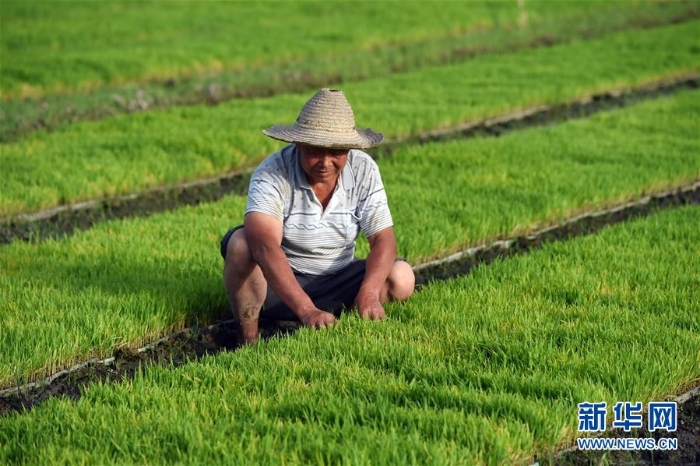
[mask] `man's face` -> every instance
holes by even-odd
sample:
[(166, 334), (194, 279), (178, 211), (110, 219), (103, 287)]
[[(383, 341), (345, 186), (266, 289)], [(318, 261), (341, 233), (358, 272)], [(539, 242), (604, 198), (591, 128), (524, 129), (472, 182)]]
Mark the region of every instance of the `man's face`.
[(300, 162), (310, 184), (323, 183), (335, 183), (347, 162), (349, 149), (334, 149), (300, 144), (296, 144), (301, 156)]

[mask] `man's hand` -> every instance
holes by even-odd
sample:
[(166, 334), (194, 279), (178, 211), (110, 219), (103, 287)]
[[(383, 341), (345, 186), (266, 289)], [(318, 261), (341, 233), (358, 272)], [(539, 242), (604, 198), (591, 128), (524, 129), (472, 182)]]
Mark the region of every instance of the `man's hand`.
[(378, 320), (385, 318), (386, 314), (377, 294), (377, 296), (363, 293), (361, 289), (355, 300), (355, 305), (358, 309), (359, 314), (363, 319)]
[(335, 316), (332, 314), (321, 310), (316, 308), (300, 315), (300, 318), (303, 324), (306, 326), (314, 328), (323, 328), (334, 325), (336, 322)]
[(386, 314), (381, 302), (381, 293), (395, 260), (396, 254), (396, 243), (392, 227), (388, 227), (368, 237), (370, 252), (367, 258), (365, 277), (358, 293), (355, 299), (354, 304), (362, 318), (373, 320), (379, 320), (385, 318)]

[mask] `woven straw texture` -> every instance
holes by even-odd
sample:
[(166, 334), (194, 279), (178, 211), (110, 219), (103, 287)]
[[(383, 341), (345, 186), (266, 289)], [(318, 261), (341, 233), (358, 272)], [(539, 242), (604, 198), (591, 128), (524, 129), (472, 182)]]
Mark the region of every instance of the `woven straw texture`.
[(336, 148), (352, 148), (365, 149), (376, 145), (382, 142), (384, 136), (369, 129), (356, 129), (354, 113), (342, 91), (324, 88), (317, 92), (303, 107), (294, 125), (276, 125), (262, 132), (272, 138), (287, 142), (308, 144), (321, 147)]

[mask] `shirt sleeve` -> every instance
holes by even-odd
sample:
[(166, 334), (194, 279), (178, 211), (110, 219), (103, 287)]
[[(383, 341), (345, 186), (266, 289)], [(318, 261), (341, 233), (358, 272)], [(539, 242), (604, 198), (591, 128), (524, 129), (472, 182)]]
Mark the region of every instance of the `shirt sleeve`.
[(362, 191), (360, 199), (358, 203), (358, 214), (360, 218), (360, 227), (365, 236), (369, 237), (377, 233), (386, 228), (393, 226), (393, 220), (389, 209), (387, 197), (378, 167), (374, 161), (368, 155), (360, 171)]
[(284, 215), (285, 193), (288, 189), (288, 182), (283, 172), (283, 168), (278, 160), (271, 158), (264, 161), (254, 172), (249, 183), (247, 204), (246, 205), (246, 214), (250, 212), (258, 212), (273, 216), (282, 222)]

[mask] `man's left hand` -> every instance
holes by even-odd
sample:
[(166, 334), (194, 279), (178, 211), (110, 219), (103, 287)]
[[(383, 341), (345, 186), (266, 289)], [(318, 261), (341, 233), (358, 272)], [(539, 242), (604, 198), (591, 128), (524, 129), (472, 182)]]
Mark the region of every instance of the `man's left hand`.
[(355, 298), (355, 305), (358, 309), (359, 315), (363, 318), (373, 320), (379, 320), (385, 318), (386, 314), (378, 296), (366, 296), (361, 293)]

